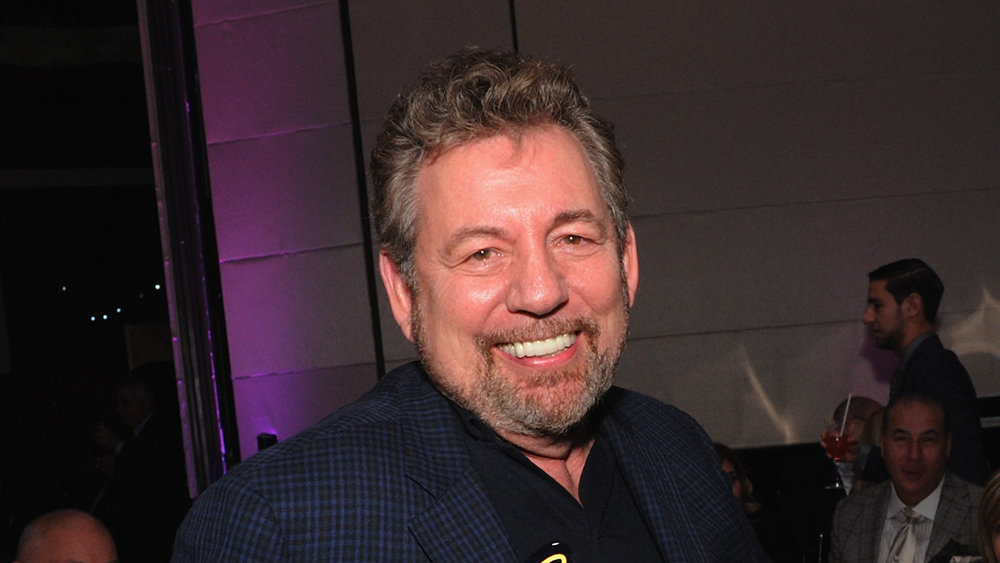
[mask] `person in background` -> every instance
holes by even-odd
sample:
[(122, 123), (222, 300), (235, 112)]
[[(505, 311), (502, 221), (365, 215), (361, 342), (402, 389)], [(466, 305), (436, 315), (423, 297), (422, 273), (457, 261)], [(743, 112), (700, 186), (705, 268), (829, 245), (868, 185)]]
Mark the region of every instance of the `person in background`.
[(16, 563), (118, 563), (115, 545), (110, 533), (95, 517), (81, 511), (70, 509), (62, 509), (45, 514), (32, 522), (24, 529), (19, 540)]
[[(845, 490), (845, 494), (850, 494), (854, 489), (855, 484), (859, 482), (870, 454), (877, 441), (875, 437), (878, 433), (872, 432), (869, 423), (882, 409), (882, 405), (873, 399), (863, 396), (853, 396), (848, 399), (844, 399), (836, 408), (832, 416), (832, 421), (839, 425), (844, 425), (840, 432), (847, 437), (847, 449), (843, 457), (838, 460), (834, 460), (840, 481)], [(847, 408), (850, 412), (844, 413)], [(824, 435), (824, 444), (827, 439)]]
[(787, 528), (781, 524), (778, 511), (763, 505), (754, 498), (752, 484), (742, 461), (732, 449), (717, 441), (714, 445), (723, 471), (730, 478), (733, 494), (737, 499), (753, 528), (758, 541), (774, 563), (799, 563), (800, 560), (786, 532)]
[(722, 443), (716, 442), (714, 446), (723, 470), (731, 480), (733, 494), (739, 501), (744, 512), (750, 517), (763, 506), (755, 500), (752, 494), (754, 488), (747, 475), (744, 465), (733, 450)]
[(943, 404), (951, 424), (954, 441), (948, 467), (963, 480), (983, 486), (988, 475), (988, 467), (983, 441), (981, 422), (978, 414), (976, 390), (968, 373), (954, 352), (944, 348), (934, 329), (944, 289), (943, 283), (934, 270), (921, 260), (910, 258), (884, 265), (869, 273), (869, 287), (863, 323), (869, 328), (877, 347), (891, 351), (899, 358), (899, 364), (890, 381), (889, 403), (906, 394), (919, 393), (935, 397)]
[(170, 560), (174, 536), (190, 505), (180, 425), (158, 407), (162, 399), (157, 396), (155, 383), (144, 377), (134, 377), (119, 383), (116, 393), (116, 414), (128, 433), (123, 439), (102, 424), (95, 433), (95, 440), (107, 448), (113, 456), (107, 490), (95, 505), (95, 513), (105, 519), (117, 542), (120, 559), (124, 563), (165, 563)]
[(887, 407), (883, 422), (883, 458), (891, 480), (847, 497), (837, 505), (834, 520), (830, 562), (835, 563), (873, 563), (878, 562), (927, 563), (950, 560), (952, 556), (970, 556), (976, 553), (977, 508), (983, 488), (962, 480), (948, 469), (948, 457), (952, 441), (946, 412), (937, 398), (927, 395), (912, 394), (903, 396)]
[(1000, 471), (996, 471), (985, 487), (980, 501), (978, 531), (978, 545), (984, 563), (1000, 563)]

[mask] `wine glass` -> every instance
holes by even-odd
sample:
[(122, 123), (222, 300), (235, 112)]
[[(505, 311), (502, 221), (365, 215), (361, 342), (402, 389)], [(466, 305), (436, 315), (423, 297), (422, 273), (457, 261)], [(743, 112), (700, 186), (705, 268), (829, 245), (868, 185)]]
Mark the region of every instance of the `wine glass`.
[[(849, 436), (836, 421), (827, 418), (822, 435), (822, 442), (826, 449), (827, 455), (836, 462), (843, 460), (848, 453), (849, 445)], [(824, 488), (828, 489), (844, 489), (839, 470), (835, 472), (836, 478), (835, 483)]]

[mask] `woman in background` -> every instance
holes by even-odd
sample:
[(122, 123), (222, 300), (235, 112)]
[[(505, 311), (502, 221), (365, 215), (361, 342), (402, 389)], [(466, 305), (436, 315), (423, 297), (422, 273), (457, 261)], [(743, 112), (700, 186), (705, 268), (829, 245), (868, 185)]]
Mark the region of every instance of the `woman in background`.
[(714, 443), (723, 471), (732, 479), (732, 492), (740, 502), (744, 511), (749, 518), (763, 507), (755, 500), (752, 495), (752, 485), (747, 476), (744, 466), (733, 450), (721, 443)]
[(978, 530), (979, 549), (984, 563), (1000, 563), (1000, 471), (996, 471), (985, 486), (980, 502)]
[(799, 562), (783, 528), (779, 523), (775, 512), (767, 509), (753, 498), (753, 488), (743, 464), (733, 450), (721, 443), (715, 443), (715, 449), (723, 470), (731, 478), (733, 494), (739, 501), (755, 533), (757, 539), (768, 556), (776, 563), (799, 563)]

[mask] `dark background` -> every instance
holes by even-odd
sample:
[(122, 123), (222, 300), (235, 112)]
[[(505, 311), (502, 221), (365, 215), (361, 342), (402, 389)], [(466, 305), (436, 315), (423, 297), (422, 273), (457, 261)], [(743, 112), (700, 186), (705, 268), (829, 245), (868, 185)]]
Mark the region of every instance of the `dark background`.
[(0, 424), (5, 440), (0, 455), (0, 561), (12, 561), (20, 529), (33, 518), (56, 507), (89, 509), (104, 479), (96, 469), (91, 433), (98, 422), (113, 423), (114, 383), (128, 375), (125, 325), (168, 322), (155, 190), (152, 183), (151, 153), (135, 2), (114, 0), (96, 3), (48, 2), (9, 2), (0, 13), (0, 94), (3, 108), (0, 117), (0, 272), (11, 372), (0, 374)]

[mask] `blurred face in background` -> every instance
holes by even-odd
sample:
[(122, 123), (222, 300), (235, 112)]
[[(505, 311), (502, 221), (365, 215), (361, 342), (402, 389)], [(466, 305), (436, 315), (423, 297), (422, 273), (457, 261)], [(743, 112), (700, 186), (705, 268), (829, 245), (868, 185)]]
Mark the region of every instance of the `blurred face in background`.
[(886, 280), (878, 280), (870, 283), (866, 310), (862, 321), (870, 329), (877, 347), (898, 352), (902, 349), (904, 318), (902, 308), (895, 300), (892, 294), (886, 291)]
[(132, 429), (136, 427), (150, 414), (152, 407), (150, 399), (146, 396), (137, 388), (133, 386), (127, 386), (118, 389), (116, 396), (116, 412), (120, 420), (127, 428)]
[(730, 460), (727, 459), (722, 461), (722, 470), (730, 477), (732, 484), (732, 492), (742, 503), (743, 497), (743, 493), (742, 484), (738, 474), (733, 464)]
[(908, 506), (914, 506), (933, 492), (945, 475), (952, 440), (944, 429), (944, 413), (940, 406), (913, 400), (903, 399), (889, 410), (889, 422), (882, 444), (886, 466), (898, 498)]

